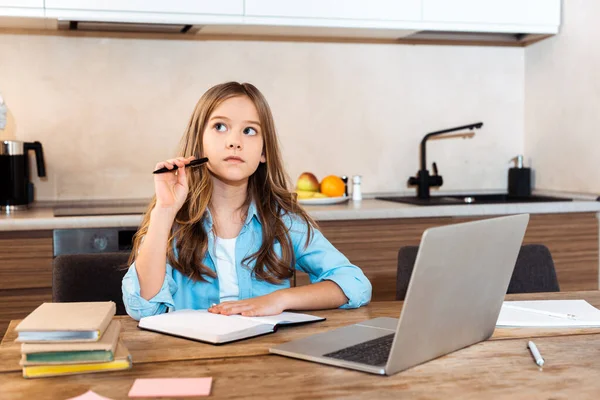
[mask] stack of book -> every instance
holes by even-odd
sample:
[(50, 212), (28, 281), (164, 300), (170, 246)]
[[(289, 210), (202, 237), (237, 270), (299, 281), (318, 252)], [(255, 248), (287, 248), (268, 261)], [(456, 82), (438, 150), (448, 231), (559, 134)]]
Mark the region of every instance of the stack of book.
[(130, 369), (132, 364), (131, 354), (119, 339), (121, 328), (120, 322), (113, 319), (116, 309), (115, 302), (86, 302), (84, 303), (44, 303), (27, 316), (15, 329), (18, 334), (16, 341), (21, 342), (21, 363), (24, 378), (31, 378)]

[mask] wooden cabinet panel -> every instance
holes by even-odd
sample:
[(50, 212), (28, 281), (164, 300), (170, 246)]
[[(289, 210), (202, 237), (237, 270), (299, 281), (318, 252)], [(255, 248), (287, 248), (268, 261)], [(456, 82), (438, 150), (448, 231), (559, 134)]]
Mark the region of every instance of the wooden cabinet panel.
[[(448, 218), (390, 219), (368, 220), (322, 221), (320, 227), (325, 236), (356, 265), (360, 266), (373, 285), (373, 301), (394, 300), (395, 296), (397, 261), (397, 253), (401, 246), (418, 245), (423, 231), (430, 227), (481, 219), (486, 217), (468, 218)], [(549, 248), (554, 260), (560, 286), (562, 291), (588, 290), (598, 290), (598, 223), (595, 213), (571, 213), (569, 214), (536, 214), (531, 216), (524, 240), (524, 244), (533, 243), (544, 244)], [(309, 281), (305, 274), (298, 274), (297, 285), (305, 284)]]
[(33, 289), (5, 290), (0, 290), (0, 337), (3, 337), (10, 321), (16, 319), (21, 319), (25, 317), (37, 307), (44, 302), (50, 302), (52, 298), (51, 288), (37, 288)]
[(52, 282), (52, 261), (53, 257), (52, 242), (52, 233), (49, 231), (27, 231), (25, 232), (0, 232), (0, 290), (9, 289), (51, 287)]
[(23, 259), (5, 261), (0, 259), (0, 290), (9, 289), (34, 288), (52, 287), (52, 258), (21, 258)]
[(598, 232), (598, 222), (595, 213), (577, 213), (575, 214), (560, 214), (532, 215), (525, 238), (523, 243), (538, 243), (545, 244), (551, 252), (555, 265), (561, 291), (598, 290), (599, 256), (598, 247), (599, 243)]
[(3, 333), (10, 320), (23, 318), (32, 311), (44, 301), (51, 301), (52, 269), (53, 252), (52, 247), (52, 231), (20, 231), (18, 232), (0, 232), (0, 332)]
[(53, 257), (52, 240), (52, 231), (15, 231), (13, 232), (0, 232), (0, 261), (21, 259), (24, 258), (42, 258)]

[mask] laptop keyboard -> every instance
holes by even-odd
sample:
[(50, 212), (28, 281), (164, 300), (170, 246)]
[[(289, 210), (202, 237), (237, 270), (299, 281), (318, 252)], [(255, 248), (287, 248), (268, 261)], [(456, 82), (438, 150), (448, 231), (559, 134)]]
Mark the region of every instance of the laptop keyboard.
[(325, 354), (323, 355), (326, 357), (376, 366), (380, 366), (385, 365), (389, 357), (390, 352), (394, 337), (394, 334), (389, 334), (382, 337), (361, 343), (333, 352)]

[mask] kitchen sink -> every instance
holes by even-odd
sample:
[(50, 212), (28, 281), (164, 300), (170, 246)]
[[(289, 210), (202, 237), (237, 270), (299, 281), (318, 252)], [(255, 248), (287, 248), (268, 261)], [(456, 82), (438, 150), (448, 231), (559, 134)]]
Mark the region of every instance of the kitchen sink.
[(404, 203), (416, 205), (430, 206), (441, 205), (458, 205), (481, 204), (494, 204), (517, 203), (547, 202), (572, 201), (572, 198), (565, 198), (550, 196), (533, 195), (521, 197), (511, 196), (507, 194), (467, 194), (465, 195), (439, 196), (433, 196), (427, 199), (421, 199), (415, 196), (390, 196), (376, 197), (376, 199), (381, 200)]

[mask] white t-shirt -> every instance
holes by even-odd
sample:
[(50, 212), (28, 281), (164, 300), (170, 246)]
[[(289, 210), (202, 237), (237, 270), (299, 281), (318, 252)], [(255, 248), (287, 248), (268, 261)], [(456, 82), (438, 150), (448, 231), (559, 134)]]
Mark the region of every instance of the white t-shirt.
[(215, 237), (215, 248), (217, 277), (219, 281), (219, 288), (220, 302), (231, 301), (235, 301), (239, 300), (239, 288), (236, 268), (235, 251), (235, 247), (237, 238), (226, 239)]

